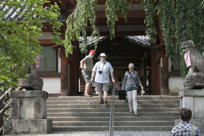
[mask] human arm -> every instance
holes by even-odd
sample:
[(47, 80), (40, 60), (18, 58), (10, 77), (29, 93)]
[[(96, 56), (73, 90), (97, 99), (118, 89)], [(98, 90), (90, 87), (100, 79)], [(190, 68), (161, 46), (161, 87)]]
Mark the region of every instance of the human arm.
[(96, 72), (92, 71), (91, 78), (91, 82), (93, 82), (95, 78)]
[(84, 64), (87, 59), (87, 57), (86, 57), (80, 61), (80, 67), (83, 71), (85, 69), (84, 66)]
[(125, 87), (127, 80), (127, 74), (125, 72), (124, 77), (122, 81), (122, 91), (123, 89), (124, 91)]
[(136, 76), (138, 84), (141, 88), (143, 91), (144, 89), (144, 88), (139, 77), (138, 73), (136, 71)]
[(98, 63), (96, 63), (93, 68), (92, 71), (91, 77), (91, 81), (92, 83), (95, 79), (96, 74), (97, 70), (97, 67)]
[(114, 71), (112, 66), (111, 63), (109, 69), (110, 67), (109, 71), (110, 69), (109, 73), (110, 72), (112, 82), (115, 83), (116, 82), (114, 76), (114, 72), (113, 74)]
[(113, 72), (110, 72), (112, 81), (114, 84), (116, 82), (114, 76)]

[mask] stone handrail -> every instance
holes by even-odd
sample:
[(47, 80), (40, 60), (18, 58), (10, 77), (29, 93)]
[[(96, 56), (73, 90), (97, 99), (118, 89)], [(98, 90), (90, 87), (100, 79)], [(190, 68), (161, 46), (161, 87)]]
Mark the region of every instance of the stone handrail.
[(113, 84), (112, 91), (112, 99), (110, 107), (110, 113), (109, 128), (109, 136), (113, 136), (114, 126), (114, 118), (115, 104), (115, 87)]
[(9, 118), (9, 115), (6, 115), (5, 113), (10, 107), (11, 102), (10, 97), (10, 93), (12, 89), (11, 88), (9, 89), (2, 95), (1, 94), (0, 101), (0, 135), (3, 134), (3, 120), (4, 116), (7, 118)]
[(9, 94), (11, 90), (11, 88), (10, 88), (0, 97), (0, 101), (1, 101), (6, 97), (4, 96), (8, 96), (6, 95)]

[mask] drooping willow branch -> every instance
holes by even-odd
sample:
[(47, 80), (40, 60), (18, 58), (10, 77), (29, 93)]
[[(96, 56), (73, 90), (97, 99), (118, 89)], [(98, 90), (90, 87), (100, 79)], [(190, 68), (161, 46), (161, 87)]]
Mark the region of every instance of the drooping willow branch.
[[(88, 26), (90, 26), (91, 26), (92, 30), (92, 37), (100, 35), (99, 34), (96, 25), (96, 19), (95, 8), (97, 0), (77, 0), (77, 4), (75, 10), (70, 14), (66, 20), (67, 30), (66, 28), (65, 36), (64, 45), (66, 49), (66, 55), (73, 52), (72, 42), (76, 40), (77, 42), (82, 34), (84, 41), (85, 42), (86, 42), (87, 30)], [(90, 22), (90, 25), (89, 24)]]
[[(81, 35), (83, 37), (83, 41), (85, 45), (86, 43), (87, 31), (91, 32), (91, 37), (98, 37), (99, 35), (98, 28), (97, 30), (96, 23), (96, 6), (97, 0), (77, 0), (76, 7), (73, 12), (67, 17), (66, 22), (67, 30), (66, 28), (65, 36), (64, 45), (66, 49), (66, 55), (67, 55), (73, 52), (73, 48), (72, 43), (74, 41), (78, 41)], [(126, 15), (128, 8), (128, 4), (127, 0), (107, 0), (105, 4), (105, 12), (107, 19), (107, 23), (110, 29), (110, 36), (113, 37), (115, 36), (115, 23), (118, 19), (119, 14), (120, 15)]]

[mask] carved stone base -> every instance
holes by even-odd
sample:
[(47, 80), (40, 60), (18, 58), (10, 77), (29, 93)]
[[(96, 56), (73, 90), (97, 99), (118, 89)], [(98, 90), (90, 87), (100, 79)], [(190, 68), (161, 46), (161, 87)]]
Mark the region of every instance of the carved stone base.
[[(192, 110), (192, 118), (195, 120), (193, 121), (197, 120), (195, 124), (195, 126), (197, 122), (199, 126), (203, 134), (204, 132), (204, 107), (203, 109), (204, 101), (204, 89), (190, 89), (188, 90), (184, 90), (179, 93), (180, 100), (181, 104), (180, 103), (181, 108), (188, 108)], [(198, 121), (199, 120), (201, 121)]]
[(200, 89), (204, 88), (204, 74), (202, 73), (193, 73), (195, 74), (186, 77), (184, 84), (185, 89)]
[(5, 135), (6, 133), (13, 134), (34, 134), (39, 133), (37, 134), (44, 133), (48, 133), (51, 131), (52, 127), (52, 121), (47, 119), (47, 101), (48, 93), (44, 91), (40, 90), (36, 90), (32, 91), (12, 91), (10, 94), (11, 100), (12, 100), (10, 112), (10, 120), (4, 122)]
[(52, 121), (47, 119), (26, 119), (28, 120), (22, 119), (24, 120), (20, 119), (16, 119), (18, 120), (8, 120), (4, 122), (4, 133), (7, 134), (46, 134), (51, 132), (52, 130)]

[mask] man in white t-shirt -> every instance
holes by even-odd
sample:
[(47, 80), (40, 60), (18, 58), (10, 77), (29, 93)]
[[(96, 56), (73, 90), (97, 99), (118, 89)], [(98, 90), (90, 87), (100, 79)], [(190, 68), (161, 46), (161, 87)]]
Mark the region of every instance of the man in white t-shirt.
[(92, 70), (92, 74), (91, 81), (95, 81), (96, 85), (96, 91), (100, 92), (99, 93), (100, 100), (100, 104), (101, 104), (105, 103), (107, 106), (107, 100), (108, 92), (110, 89), (110, 76), (111, 74), (111, 79), (114, 84), (115, 82), (115, 80), (113, 74), (113, 70), (114, 72), (112, 65), (108, 62), (106, 61), (106, 57), (107, 57), (105, 53), (101, 53), (99, 56), (99, 60), (94, 66)]

